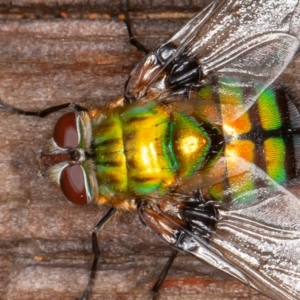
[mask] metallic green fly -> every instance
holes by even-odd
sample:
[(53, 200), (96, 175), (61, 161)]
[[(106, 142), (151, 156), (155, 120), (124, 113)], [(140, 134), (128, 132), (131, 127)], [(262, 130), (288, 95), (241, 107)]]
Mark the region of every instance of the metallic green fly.
[(87, 299), (91, 289), (99, 253), (96, 232), (118, 211), (137, 211), (142, 221), (160, 238), (176, 250), (152, 291), (156, 294), (177, 251), (189, 253), (223, 271), (274, 299), (300, 299), (300, 200), (284, 188), (299, 177), (300, 155), (300, 109), (288, 89), (271, 85), (293, 58), (299, 47), (300, 17), (300, 4), (295, 0), (280, 1), (272, 0), (221, 0), (212, 2), (172, 36), (146, 56), (130, 75), (126, 83), (123, 96), (107, 106), (91, 109), (84, 106), (65, 104), (38, 112), (23, 111), (1, 103), (2, 110), (43, 117), (52, 112), (71, 106), (74, 110), (62, 116), (55, 126), (53, 136), (43, 147), (39, 157), (40, 172), (60, 187), (67, 199), (78, 205), (93, 203), (108, 205), (112, 207), (94, 228), (93, 237), (95, 258), (89, 285), (81, 299)]

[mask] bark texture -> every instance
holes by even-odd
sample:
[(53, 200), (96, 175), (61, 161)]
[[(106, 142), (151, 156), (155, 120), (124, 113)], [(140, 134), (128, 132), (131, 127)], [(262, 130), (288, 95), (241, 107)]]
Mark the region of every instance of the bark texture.
[[(14, 1), (1, 1), (0, 14), (0, 97), (4, 102), (22, 109), (35, 110), (67, 102), (87, 103), (96, 107), (108, 102), (122, 94), (125, 81), (133, 68), (144, 56), (129, 44), (125, 23), (121, 20), (122, 4), (116, 0), (88, 1), (23, 1)], [(107, 208), (98, 206), (77, 207), (67, 202), (58, 189), (45, 179), (37, 176), (37, 154), (44, 140), (50, 137), (56, 120), (64, 112), (60, 112), (43, 119), (5, 114), (0, 114), (0, 299), (74, 299), (80, 296), (87, 283), (92, 259), (91, 239), (90, 234), (93, 226), (105, 212)], [(101, 254), (97, 275), (91, 299), (151, 299), (150, 290), (171, 252), (170, 248), (153, 236), (140, 222), (136, 214), (125, 213), (109, 223), (99, 235)], [(262, 300), (267, 298), (230, 277), (187, 255), (179, 254), (162, 287), (159, 299), (221, 300), (242, 299)], [(148, 49), (152, 49), (184, 23), (192, 14), (211, 1), (146, 1), (136, 0), (129, 3), (134, 31), (137, 37)], [(299, 59), (286, 72), (288, 78), (294, 78), (300, 71)]]

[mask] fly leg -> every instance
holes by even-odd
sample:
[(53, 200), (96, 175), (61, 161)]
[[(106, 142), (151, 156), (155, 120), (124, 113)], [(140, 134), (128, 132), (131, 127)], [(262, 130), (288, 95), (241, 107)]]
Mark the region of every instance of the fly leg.
[(152, 289), (153, 296), (153, 300), (157, 300), (158, 295), (159, 291), (160, 288), (172, 264), (178, 253), (178, 251), (176, 250), (174, 250), (168, 260), (162, 271), (159, 276), (155, 284)]
[(94, 256), (93, 262), (89, 279), (89, 281), (85, 290), (82, 295), (78, 300), (88, 300), (89, 295), (92, 289), (96, 273), (98, 260), (100, 255), (100, 251), (98, 241), (97, 234), (100, 229), (104, 227), (104, 226), (113, 216), (116, 212), (116, 208), (110, 208), (94, 227), (92, 234), (92, 244)]
[(131, 25), (129, 17), (128, 10), (127, 0), (125, 0), (124, 7), (125, 5), (125, 10), (124, 15), (125, 13), (125, 19), (124, 21), (126, 25), (129, 37), (129, 40), (130, 44), (137, 48), (137, 50), (138, 50), (147, 54), (149, 53), (148, 49), (145, 48), (134, 36), (132, 32)]
[(88, 110), (84, 107), (80, 105), (72, 103), (65, 103), (60, 105), (54, 106), (49, 107), (45, 109), (37, 111), (28, 111), (16, 108), (12, 106), (5, 104), (2, 102), (0, 102), (0, 111), (7, 112), (20, 115), (33, 116), (43, 118), (51, 114), (66, 108), (72, 108), (76, 111), (86, 111)]

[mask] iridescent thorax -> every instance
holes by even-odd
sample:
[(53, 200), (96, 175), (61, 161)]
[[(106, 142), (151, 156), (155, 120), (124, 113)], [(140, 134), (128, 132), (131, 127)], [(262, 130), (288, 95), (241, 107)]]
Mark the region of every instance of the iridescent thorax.
[[(89, 201), (93, 200), (99, 203), (109, 203), (118, 207), (130, 208), (135, 206), (131, 199), (147, 195), (156, 196), (163, 195), (180, 184), (181, 180), (189, 177), (205, 165), (207, 156), (211, 147), (211, 140), (205, 126), (219, 132), (214, 126), (183, 112), (172, 110), (166, 105), (153, 102), (145, 103), (142, 102), (112, 109), (94, 110), (89, 113), (74, 113), (74, 120), (73, 124), (77, 124), (77, 128), (79, 139), (75, 143), (63, 146), (67, 148), (71, 146), (74, 150), (60, 149), (67, 154), (73, 151), (78, 154), (78, 158), (73, 160), (57, 162), (60, 158), (65, 159), (61, 152), (56, 160), (57, 154), (47, 154), (52, 147), (57, 148), (56, 138), (51, 139), (51, 148), (48, 143), (43, 150), (42, 158), (49, 156), (56, 164), (50, 167), (48, 171), (50, 178), (57, 183), (59, 179), (63, 191), (62, 173), (69, 169), (80, 166), (84, 175), (85, 183)], [(67, 114), (60, 119), (57, 126), (63, 123), (63, 119), (71, 116)], [(69, 181), (73, 177), (70, 172)]]

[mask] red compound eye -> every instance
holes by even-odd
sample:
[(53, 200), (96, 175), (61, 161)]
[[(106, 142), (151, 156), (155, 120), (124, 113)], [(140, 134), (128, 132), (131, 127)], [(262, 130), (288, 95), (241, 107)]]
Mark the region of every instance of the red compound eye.
[(72, 165), (63, 169), (60, 179), (60, 186), (66, 198), (73, 203), (79, 205), (83, 205), (87, 204), (87, 196), (86, 191), (83, 171), (80, 165)]
[(74, 112), (70, 112), (62, 116), (57, 122), (54, 128), (54, 130), (53, 137), (58, 146), (62, 148), (74, 148), (78, 146), (79, 142), (78, 131), (77, 133), (76, 117)]

